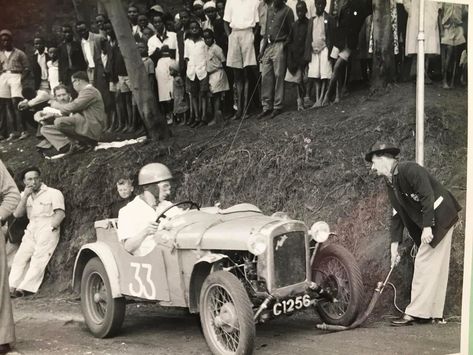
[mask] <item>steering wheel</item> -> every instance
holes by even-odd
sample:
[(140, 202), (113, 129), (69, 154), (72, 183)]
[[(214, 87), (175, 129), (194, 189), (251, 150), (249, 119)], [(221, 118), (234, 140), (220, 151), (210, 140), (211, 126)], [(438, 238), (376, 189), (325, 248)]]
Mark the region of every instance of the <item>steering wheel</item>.
[(157, 217), (156, 222), (158, 223), (161, 218), (166, 217), (165, 214), (166, 212), (175, 207), (179, 206), (183, 204), (190, 204), (192, 209), (192, 207), (194, 207), (198, 210), (200, 210), (200, 205), (190, 200), (187, 200), (183, 201), (175, 203), (167, 208)]

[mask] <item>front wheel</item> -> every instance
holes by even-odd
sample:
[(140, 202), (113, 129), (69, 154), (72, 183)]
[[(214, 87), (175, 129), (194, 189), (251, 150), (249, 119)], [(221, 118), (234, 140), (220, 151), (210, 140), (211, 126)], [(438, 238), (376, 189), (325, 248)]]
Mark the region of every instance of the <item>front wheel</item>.
[(126, 305), (124, 297), (116, 298), (112, 297), (110, 282), (104, 266), (98, 257), (94, 257), (87, 262), (82, 275), (81, 284), (81, 306), (86, 325), (94, 336), (98, 338), (104, 338), (114, 336), (121, 327), (124, 319)]
[(322, 320), (326, 323), (336, 325), (349, 326), (354, 322), (358, 315), (361, 306), (363, 290), (363, 284), (360, 270), (354, 256), (346, 249), (340, 245), (330, 244), (317, 251), (314, 262), (312, 266), (312, 281), (329, 291), (336, 299), (335, 303), (325, 300), (318, 301), (316, 307)]
[(231, 355), (236, 354), (241, 355), (252, 354), (254, 349), (255, 329), (252, 306), (246, 290), (238, 278), (229, 272), (225, 271), (219, 271), (209, 274), (203, 284), (200, 295), (200, 302), (199, 306), (202, 329), (208, 345), (213, 354), (224, 355)]

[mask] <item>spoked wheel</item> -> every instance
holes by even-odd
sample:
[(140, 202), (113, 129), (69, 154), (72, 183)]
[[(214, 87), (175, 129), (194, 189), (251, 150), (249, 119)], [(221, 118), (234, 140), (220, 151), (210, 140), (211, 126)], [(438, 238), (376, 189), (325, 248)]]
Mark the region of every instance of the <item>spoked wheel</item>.
[(236, 354), (241, 355), (252, 354), (254, 349), (255, 327), (253, 319), (253, 314), (252, 305), (249, 299), (247, 292), (238, 278), (229, 272), (223, 271), (219, 271), (211, 274), (207, 277), (202, 287), (200, 297), (200, 316), (203, 332), (209, 347), (214, 354), (225, 355)]
[(95, 337), (102, 338), (114, 336), (120, 328), (124, 319), (126, 304), (124, 298), (113, 298), (111, 292), (110, 283), (105, 269), (99, 258), (96, 257), (89, 260), (84, 269), (81, 282), (81, 306), (86, 325)]
[(360, 270), (356, 261), (351, 253), (342, 246), (334, 244), (331, 244), (324, 247), (317, 252), (312, 268), (312, 280), (333, 295), (337, 299), (333, 302), (325, 300), (319, 301), (316, 306), (319, 314), (323, 321), (329, 324), (348, 326), (354, 322), (359, 312), (362, 300), (363, 285)]

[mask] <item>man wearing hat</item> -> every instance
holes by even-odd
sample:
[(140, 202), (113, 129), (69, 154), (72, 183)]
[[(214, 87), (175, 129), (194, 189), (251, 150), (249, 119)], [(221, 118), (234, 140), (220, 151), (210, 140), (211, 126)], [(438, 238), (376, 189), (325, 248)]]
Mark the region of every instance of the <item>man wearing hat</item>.
[(18, 108), (18, 104), (22, 101), (22, 79), (28, 75), (29, 71), (29, 62), (26, 53), (12, 46), (12, 33), (8, 30), (4, 29), (0, 31), (0, 124), (0, 140), (6, 138), (8, 133), (7, 128), (7, 117), (8, 105), (14, 116), (11, 120), (12, 124), (11, 131), (8, 137), (9, 140), (19, 137), (24, 138), (28, 136), (26, 124)]
[[(155, 234), (158, 230), (159, 223), (155, 220), (164, 210), (173, 205), (168, 199), (171, 193), (171, 181), (173, 177), (171, 172), (164, 164), (156, 163), (151, 163), (142, 167), (138, 175), (138, 184), (141, 189), (141, 193), (119, 211), (118, 220), (118, 237), (128, 252), (134, 255), (141, 256), (145, 255), (152, 251), (155, 245)], [(183, 213), (182, 209), (175, 207), (166, 212), (166, 216), (170, 217)]]
[(408, 325), (428, 319), (442, 318), (447, 286), (452, 233), (455, 225), (458, 220), (458, 213), (461, 208), (454, 196), (423, 167), (414, 162), (398, 162), (397, 157), (401, 150), (392, 144), (377, 142), (365, 156), (366, 161), (372, 163), (371, 169), (384, 178), (387, 188), (388, 196), (393, 209), (390, 231), (391, 237), (391, 265), (395, 265), (398, 259), (398, 247), (402, 240), (404, 226), (418, 249), (414, 264), (414, 272), (412, 282), (410, 303), (406, 308), (404, 315), (399, 319), (392, 321), (393, 325)]
[(204, 21), (202, 28), (203, 30), (208, 29), (212, 30), (214, 32), (215, 40), (216, 44), (221, 47), (224, 53), (227, 53), (228, 47), (228, 39), (225, 30), (224, 22), (222, 18), (220, 18), (217, 12), (216, 5), (214, 1), (209, 1), (204, 4), (203, 8), (206, 16), (206, 21)]

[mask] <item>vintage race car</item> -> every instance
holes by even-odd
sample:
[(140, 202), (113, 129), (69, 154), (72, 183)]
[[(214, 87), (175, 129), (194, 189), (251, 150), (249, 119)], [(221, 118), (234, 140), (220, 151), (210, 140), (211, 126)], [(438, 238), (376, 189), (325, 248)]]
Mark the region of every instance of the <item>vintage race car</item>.
[(102, 220), (95, 223), (97, 241), (83, 246), (77, 255), (73, 275), (73, 288), (81, 293), (81, 305), (86, 324), (94, 336), (102, 338), (115, 335), (123, 323), (127, 300), (156, 302), (159, 306), (186, 308), (191, 313), (199, 313), (204, 335), (211, 351), (215, 354), (251, 354), (254, 348), (255, 324), (286, 314), (312, 307), (326, 324), (350, 325), (358, 315), (362, 296), (361, 272), (353, 256), (340, 245), (324, 243), (330, 235), (329, 226), (324, 222), (317, 222), (309, 230), (305, 224), (280, 213), (268, 217), (252, 204), (241, 204), (225, 209), (216, 207), (202, 208), (189, 200), (170, 207), (189, 203), (194, 208), (171, 219), (165, 219), (164, 228), (155, 234), (156, 247), (146, 256), (133, 256), (126, 251), (118, 240), (116, 232), (117, 220)]

